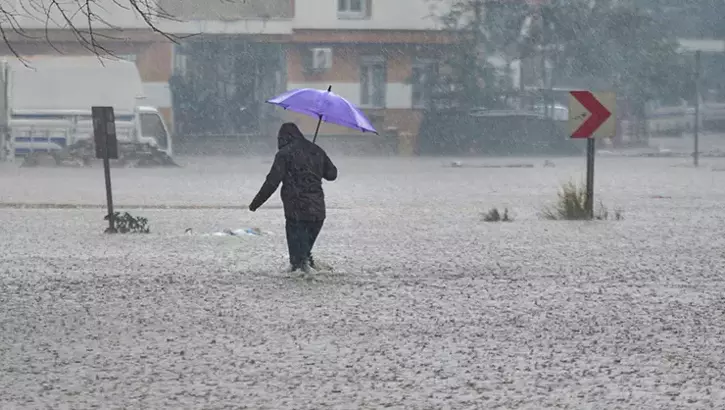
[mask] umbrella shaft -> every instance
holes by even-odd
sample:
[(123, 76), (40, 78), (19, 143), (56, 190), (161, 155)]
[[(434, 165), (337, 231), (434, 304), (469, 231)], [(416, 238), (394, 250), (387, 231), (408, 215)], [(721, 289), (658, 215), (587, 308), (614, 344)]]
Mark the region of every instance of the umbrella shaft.
[(322, 120), (322, 116), (319, 116), (318, 122), (315, 133), (313, 139), (313, 143), (315, 143), (321, 124)]

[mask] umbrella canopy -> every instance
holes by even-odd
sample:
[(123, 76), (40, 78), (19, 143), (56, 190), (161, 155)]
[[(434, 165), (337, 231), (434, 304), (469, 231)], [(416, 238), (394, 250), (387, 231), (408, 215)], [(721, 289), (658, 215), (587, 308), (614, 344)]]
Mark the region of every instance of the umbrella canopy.
[(276, 105), (288, 110), (319, 119), (313, 142), (316, 138), (321, 121), (367, 132), (378, 134), (370, 122), (360, 110), (344, 98), (332, 92), (331, 87), (326, 90), (322, 90), (306, 88), (292, 90), (266, 101), (268, 103)]

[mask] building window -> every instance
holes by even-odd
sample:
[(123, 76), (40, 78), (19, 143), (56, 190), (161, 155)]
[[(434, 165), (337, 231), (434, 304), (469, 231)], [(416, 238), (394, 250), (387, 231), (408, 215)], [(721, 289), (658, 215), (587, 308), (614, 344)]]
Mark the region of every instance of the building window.
[(385, 92), (386, 86), (386, 69), (385, 60), (381, 57), (366, 57), (362, 59), (360, 68), (361, 76), (360, 82), (361, 86), (361, 104), (363, 107), (376, 108), (385, 108), (386, 96)]
[(411, 80), (412, 92), (412, 104), (413, 108), (428, 108), (431, 101), (431, 96), (437, 71), (437, 64), (431, 60), (417, 60), (412, 67), (412, 76)]
[(337, 8), (338, 18), (354, 18), (358, 19), (368, 17), (369, 13), (368, 6), (368, 0), (337, 0)]
[(187, 71), (187, 56), (183, 47), (183, 46), (176, 44), (173, 49), (173, 61), (172, 72), (185, 78)]

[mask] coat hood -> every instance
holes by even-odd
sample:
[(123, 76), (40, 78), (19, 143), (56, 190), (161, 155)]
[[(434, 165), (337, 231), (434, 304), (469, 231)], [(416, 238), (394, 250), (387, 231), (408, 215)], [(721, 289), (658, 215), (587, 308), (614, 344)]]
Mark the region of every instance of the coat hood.
[(302, 133), (295, 123), (284, 123), (280, 128), (278, 134), (278, 149), (280, 149), (294, 141), (296, 139), (306, 139)]

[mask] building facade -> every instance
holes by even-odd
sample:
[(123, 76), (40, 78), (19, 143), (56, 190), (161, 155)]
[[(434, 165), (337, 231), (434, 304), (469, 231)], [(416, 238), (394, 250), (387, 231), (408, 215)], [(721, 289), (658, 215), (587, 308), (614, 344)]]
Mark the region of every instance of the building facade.
[[(309, 87), (323, 89), (329, 87), (363, 109), (379, 131), (417, 133), (422, 111), (429, 103), (429, 84), (435, 65), (445, 47), (450, 44), (450, 37), (442, 32), (435, 8), (437, 3), (425, 0), (386, 1), (376, 0), (298, 0), (290, 45), (287, 51), (288, 88)], [(321, 130), (322, 135), (342, 135), (357, 132), (341, 127), (326, 125)], [(314, 119), (291, 115), (295, 120), (306, 128), (314, 125)]]
[[(450, 40), (440, 29), (435, 0), (247, 0), (243, 1), (211, 0), (159, 0), (153, 24), (172, 38), (155, 33), (139, 15), (111, 0), (96, 2), (102, 18), (90, 23), (102, 46), (101, 50), (136, 62), (145, 86), (147, 104), (157, 106), (177, 133), (195, 135), (260, 133), (270, 131), (263, 124), (292, 119), (307, 127), (312, 120), (290, 116), (263, 103), (275, 93), (297, 87), (332, 88), (337, 92), (365, 109), (381, 131), (390, 128), (403, 132), (416, 133), (421, 110), (426, 106), (429, 96), (427, 85), (433, 65)], [(63, 10), (55, 10), (50, 22), (30, 10), (18, 9), (18, 24), (26, 31), (10, 39), (13, 49), (5, 47), (4, 55), (69, 54), (86, 54), (100, 51), (87, 42), (78, 41), (77, 35), (63, 26)], [(322, 128), (323, 134), (346, 134), (354, 131), (332, 126)], [(76, 14), (74, 24), (83, 31), (89, 22)], [(1, 0), (6, 8), (20, 3), (13, 1)], [(51, 42), (45, 41), (45, 29), (49, 25)]]
[[(160, 2), (162, 8), (180, 21), (162, 23), (164, 30), (176, 35), (201, 33), (205, 42), (227, 42), (233, 39), (245, 42), (280, 45), (279, 52), (284, 63), (281, 71), (268, 65), (263, 74), (273, 73), (282, 90), (306, 87), (325, 89), (329, 87), (366, 111), (379, 130), (416, 133), (420, 119), (420, 112), (428, 104), (431, 72), (442, 51), (451, 43), (450, 37), (441, 31), (434, 2), (427, 0), (249, 0), (244, 3), (213, 1), (206, 3), (204, 8), (194, 7), (195, 0), (166, 0)], [(158, 49), (159, 61), (166, 60), (170, 52), (175, 63), (167, 75), (170, 82), (174, 76), (183, 75), (192, 78), (195, 70), (190, 70), (189, 56), (184, 56), (185, 43), (165, 45), (169, 51)], [(270, 121), (294, 120), (306, 129), (314, 126), (314, 119), (277, 111), (276, 115), (258, 114)], [(321, 135), (345, 135), (355, 131), (327, 124), (321, 131)], [(258, 88), (255, 97), (260, 104), (272, 95), (263, 95)], [(232, 126), (222, 131), (226, 133), (235, 132)], [(222, 91), (217, 97), (223, 102), (225, 95)], [(265, 90), (281, 91), (271, 86)], [(218, 62), (227, 57), (219, 55)], [(149, 69), (140, 65), (141, 70)]]
[(159, 0), (159, 6), (174, 19), (163, 21), (160, 25), (163, 31), (177, 38), (177, 42), (166, 42), (164, 53), (171, 55), (171, 63), (164, 74), (171, 93), (174, 110), (174, 131), (182, 137), (217, 137), (268, 134), (273, 126), (279, 122), (279, 113), (264, 100), (287, 89), (285, 47), (291, 40), (295, 10), (295, 0), (250, 0), (243, 2), (216, 0), (201, 2), (197, 0)]
[[(295, 115), (264, 104), (264, 100), (287, 89), (306, 87), (325, 89), (329, 87), (365, 110), (379, 131), (417, 134), (421, 118), (430, 98), (430, 82), (441, 56), (454, 41), (442, 28), (439, 17), (445, 13), (446, 0), (248, 0), (244, 1), (212, 0), (158, 0), (159, 16), (152, 21), (158, 29), (170, 35), (171, 39), (154, 32), (140, 16), (119, 6), (115, 0), (97, 0), (102, 19), (91, 22), (103, 49), (136, 62), (145, 85), (146, 102), (159, 108), (176, 133), (185, 136), (268, 134), (282, 121), (292, 119), (307, 129), (314, 128), (314, 119)], [(64, 21), (58, 9), (49, 21), (44, 14), (33, 15), (32, 10), (19, 9), (14, 11), (22, 31), (5, 30), (12, 48), (0, 43), (5, 56), (47, 54), (61, 52), (65, 54), (88, 54), (95, 50), (61, 24), (53, 25), (52, 21)], [(357, 132), (330, 124), (321, 128), (322, 135), (349, 135)], [(0, 0), (7, 11), (21, 3), (13, 0)], [(82, 29), (89, 22), (76, 15), (73, 23)]]

